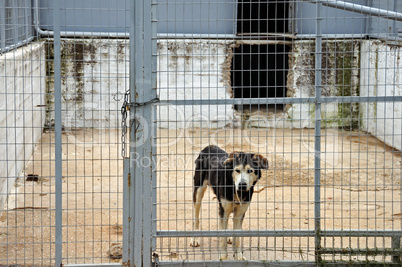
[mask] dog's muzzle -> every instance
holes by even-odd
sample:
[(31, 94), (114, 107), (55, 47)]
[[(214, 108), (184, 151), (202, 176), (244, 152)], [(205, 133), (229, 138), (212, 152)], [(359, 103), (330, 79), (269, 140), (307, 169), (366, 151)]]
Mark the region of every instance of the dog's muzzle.
[(248, 186), (246, 182), (240, 182), (238, 185), (238, 191), (247, 192), (248, 190)]

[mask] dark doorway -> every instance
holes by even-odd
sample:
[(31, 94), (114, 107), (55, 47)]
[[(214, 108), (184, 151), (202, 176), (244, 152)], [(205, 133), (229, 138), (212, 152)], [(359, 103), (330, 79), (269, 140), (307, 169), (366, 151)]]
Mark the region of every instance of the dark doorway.
[(237, 23), (237, 34), (274, 33), (287, 33), (289, 30), (288, 24), (289, 8), (288, 0), (238, 0)]
[(234, 56), (232, 61), (231, 82), (234, 98), (265, 98), (286, 97), (286, 88), (288, 68), (288, 59), (289, 47), (283, 44), (278, 44), (276, 45), (241, 45), (234, 50)]

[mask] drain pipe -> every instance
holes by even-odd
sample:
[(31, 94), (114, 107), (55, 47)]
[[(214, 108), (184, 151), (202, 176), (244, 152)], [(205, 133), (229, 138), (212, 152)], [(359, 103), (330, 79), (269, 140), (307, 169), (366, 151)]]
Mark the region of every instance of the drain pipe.
[(343, 1), (333, 0), (303, 0), (301, 1), (308, 2), (315, 4), (320, 3), (324, 6), (326, 6), (343, 10), (350, 11), (362, 14), (370, 15), (380, 17), (391, 20), (399, 21), (402, 22), (402, 13), (383, 9), (375, 8)]
[[(129, 39), (129, 32), (96, 32), (74, 31), (61, 31), (60, 34), (61, 37), (77, 37), (77, 36), (85, 38), (103, 37), (104, 38), (114, 38)], [(180, 38), (187, 39), (185, 38), (191, 39), (195, 38), (204, 39), (215, 39), (236, 38), (236, 34), (178, 34), (158, 33), (157, 37), (161, 39), (175, 39)], [(34, 0), (34, 27), (39, 36), (44, 37), (54, 37), (54, 31), (50, 30), (44, 30), (40, 28), (39, 11), (39, 0)]]
[[(343, 10), (350, 11), (373, 16), (381, 17), (386, 19), (398, 21), (402, 22), (402, 13), (398, 12), (361, 5), (356, 4), (342, 1), (328, 0), (302, 0), (302, 1), (311, 3), (316, 4), (319, 2), (324, 6), (326, 6)], [(78, 36), (83, 37), (97, 37), (120, 38), (129, 38), (129, 33), (122, 32), (118, 33), (114, 32), (95, 32), (73, 31), (61, 31), (60, 34), (63, 37), (74, 37)], [(39, 15), (39, 0), (34, 0), (35, 4), (34, 19), (34, 27), (38, 35), (45, 37), (54, 37), (54, 31), (48, 30), (44, 30), (40, 28)], [(181, 36), (176, 35), (172, 36), (166, 35), (159, 35), (158, 33), (158, 37), (167, 38), (177, 38)], [(212, 38), (218, 36), (207, 34), (204, 37), (202, 33), (201, 35), (197, 35), (197, 37), (204, 38)], [(194, 34), (190, 36), (194, 38)]]

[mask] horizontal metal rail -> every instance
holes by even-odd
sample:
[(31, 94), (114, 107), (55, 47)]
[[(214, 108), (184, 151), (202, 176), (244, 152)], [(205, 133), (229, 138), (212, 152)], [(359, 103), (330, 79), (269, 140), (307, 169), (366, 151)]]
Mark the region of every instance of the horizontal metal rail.
[(317, 266), (317, 264), (313, 262), (309, 261), (280, 261), (269, 261), (263, 260), (259, 261), (255, 260), (247, 261), (237, 261), (233, 260), (217, 261), (209, 261), (211, 260), (203, 261), (196, 260), (194, 261), (173, 261), (159, 262), (155, 262), (153, 266), (171, 266), (194, 267), (205, 266), (212, 267), (216, 266), (218, 267), (227, 266), (234, 267), (253, 266), (257, 267), (282, 266), (289, 266), (294, 267), (298, 266), (302, 267), (309, 266)]
[[(298, 266), (302, 267), (309, 266), (322, 266), (314, 262), (308, 261), (267, 261), (263, 260), (259, 261), (236, 261), (233, 260), (229, 261), (173, 261), (159, 262), (155, 262), (153, 266), (169, 266), (196, 267), (200, 266), (217, 267), (227, 266), (232, 267), (245, 267), (247, 266), (266, 267), (293, 266), (293, 267)], [(369, 266), (400, 266), (400, 263), (396, 263), (388, 262), (385, 264), (382, 262), (377, 262), (373, 261), (369, 263), (365, 262), (356, 262), (344, 261), (330, 262), (326, 261), (321, 263), (324, 266), (360, 266), (364, 267)]]
[[(325, 1), (320, 1), (322, 5), (335, 8), (359, 13), (368, 15), (381, 17), (392, 20), (402, 21), (402, 13), (376, 8), (340, 1), (329, 0)], [(120, 38), (129, 38), (129, 32), (106, 32), (62, 31), (59, 34), (63, 37), (74, 37), (78, 36), (83, 37), (97, 37)], [(234, 39), (239, 38), (234, 34), (178, 34), (158, 33), (158, 38), (186, 38), (209, 39), (232, 38)], [(39, 35), (49, 37), (54, 35), (54, 31), (41, 29), (39, 23), (39, 0), (35, 0), (34, 7), (34, 25), (35, 29)], [(316, 4), (319, 0), (302, 0), (304, 1)]]
[(319, 251), (320, 254), (335, 254), (356, 255), (363, 255), (370, 254), (368, 255), (383, 254), (393, 254), (400, 253), (402, 252), (401, 248), (372, 248), (374, 249), (366, 248), (355, 249), (349, 248), (321, 248)]
[[(129, 39), (129, 32), (100, 32), (92, 31), (94, 32), (80, 31), (60, 31), (61, 37), (76, 37), (78, 36), (82, 38), (94, 38), (96, 37)], [(178, 34), (158, 33), (157, 36), (160, 39), (169, 39), (167, 38), (177, 39), (229, 39), (227, 38), (233, 39), (237, 38), (235, 34)], [(45, 37), (50, 37), (54, 36), (54, 31), (50, 30), (45, 30), (40, 27), (39, 16), (39, 0), (35, 0), (34, 7), (34, 27), (38, 35)]]
[(343, 10), (350, 11), (358, 13), (363, 14), (380, 17), (391, 20), (400, 21), (402, 22), (402, 13), (393, 11), (366, 6), (353, 3), (335, 0), (304, 0), (302, 1), (313, 3), (315, 4), (320, 3), (324, 6), (326, 6)]
[(88, 267), (103, 266), (101, 267), (106, 266), (104, 267), (108, 266), (112, 266), (114, 267), (121, 266), (125, 266), (127, 265), (123, 265), (120, 263), (101, 263), (97, 264), (63, 264), (63, 267)]
[[(160, 238), (167, 237), (230, 237), (234, 236), (241, 237), (315, 237), (315, 230), (243, 230), (219, 230), (197, 231), (179, 231), (161, 230), (156, 232), (156, 237)], [(323, 237), (402, 237), (402, 230), (332, 230), (324, 230), (319, 234)]]
[[(316, 103), (316, 97), (299, 98), (293, 97), (282, 97), (280, 98), (252, 98), (244, 99), (246, 98), (238, 99), (234, 98), (228, 99), (202, 99), (164, 100), (160, 100), (159, 104), (189, 105), (221, 105), (230, 104), (234, 105), (267, 104), (278, 104), (311, 103)], [(365, 96), (367, 97), (359, 96), (344, 96), (340, 97), (320, 97), (320, 103), (353, 103), (376, 102), (402, 102), (402, 96)]]

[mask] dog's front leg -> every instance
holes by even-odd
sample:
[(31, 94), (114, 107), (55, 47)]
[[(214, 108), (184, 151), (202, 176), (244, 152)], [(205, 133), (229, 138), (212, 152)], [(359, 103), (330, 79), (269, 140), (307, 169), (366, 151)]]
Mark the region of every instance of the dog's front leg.
[[(228, 217), (229, 215), (225, 208), (221, 205), (226, 205), (221, 203), (219, 205), (219, 230), (225, 230), (227, 229)], [(227, 238), (225, 237), (219, 237), (219, 259), (222, 260), (227, 260)]]
[[(233, 223), (234, 230), (241, 230), (244, 217), (249, 205), (248, 203), (244, 204), (243, 204), (236, 206), (234, 210)], [(236, 260), (246, 260), (246, 258), (244, 257), (240, 248), (240, 239), (238, 236), (234, 236), (233, 239), (234, 256)]]
[[(193, 230), (200, 230), (200, 218), (199, 220), (200, 214), (201, 202), (204, 196), (206, 190), (206, 186), (201, 186), (203, 187), (196, 187), (193, 194), (193, 202), (194, 206), (193, 219)], [(195, 238), (195, 237), (190, 239), (190, 246), (195, 247), (201, 246), (200, 245), (200, 239), (199, 237)]]

